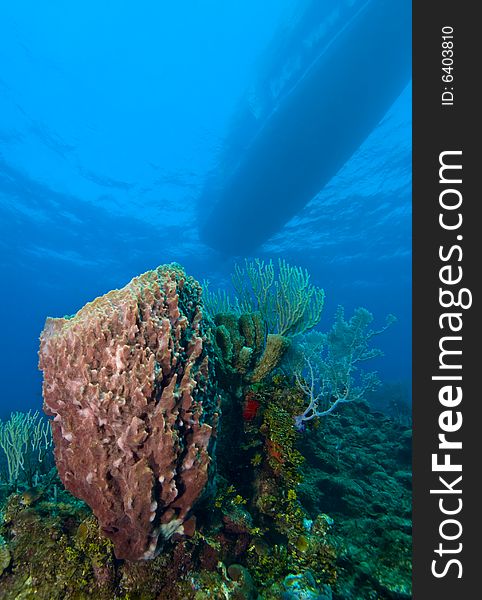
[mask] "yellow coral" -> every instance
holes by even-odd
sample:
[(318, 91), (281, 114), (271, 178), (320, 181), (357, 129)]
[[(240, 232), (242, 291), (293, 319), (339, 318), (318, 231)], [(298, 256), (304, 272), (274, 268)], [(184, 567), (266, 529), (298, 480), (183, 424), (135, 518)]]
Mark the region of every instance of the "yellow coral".
[(251, 464), (254, 466), (258, 466), (261, 464), (262, 460), (262, 456), (260, 453), (256, 453), (252, 459), (251, 460)]
[(277, 334), (269, 334), (267, 337), (266, 345), (263, 353), (255, 367), (251, 380), (254, 382), (259, 382), (278, 366), (289, 345), (289, 340), (284, 336)]

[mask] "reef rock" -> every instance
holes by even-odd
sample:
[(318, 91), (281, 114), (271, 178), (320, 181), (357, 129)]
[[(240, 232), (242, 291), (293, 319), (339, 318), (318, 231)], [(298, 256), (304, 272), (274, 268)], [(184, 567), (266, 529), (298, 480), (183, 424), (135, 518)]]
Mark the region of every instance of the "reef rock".
[(219, 400), (213, 383), (210, 336), (204, 325), (200, 286), (177, 265), (167, 265), (137, 277), (121, 290), (114, 290), (88, 304), (71, 318), (48, 318), (41, 336), (39, 368), (44, 372), (43, 392), (45, 413), (51, 417), (57, 468), (65, 487), (92, 508), (105, 535), (114, 542), (116, 557), (129, 560), (150, 559), (158, 553), (164, 541), (176, 533), (186, 533), (195, 526), (189, 512), (208, 482), (211, 450), (216, 428)]

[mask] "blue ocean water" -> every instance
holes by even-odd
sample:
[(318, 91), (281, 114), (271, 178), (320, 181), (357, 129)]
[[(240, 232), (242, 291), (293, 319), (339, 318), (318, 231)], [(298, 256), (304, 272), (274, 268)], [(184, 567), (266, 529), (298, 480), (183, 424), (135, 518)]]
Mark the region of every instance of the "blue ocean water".
[[(306, 31), (291, 27), (310, 2), (290, 0), (185, 1), (176, 3), (142, 2), (67, 3), (56, 0), (46, 3), (21, 0), (0, 5), (0, 227), (3, 334), (0, 361), (1, 386), (0, 415), (41, 406), (41, 378), (37, 368), (38, 338), (46, 317), (72, 314), (91, 299), (128, 282), (134, 275), (174, 260), (199, 279), (209, 279), (213, 287), (229, 286), (229, 273), (246, 255), (232, 255), (213, 248), (200, 234), (200, 224), (209, 208), (200, 202), (207, 181), (230, 152), (239, 161), (246, 147), (227, 148), (239, 107), (249, 105), (262, 120), (265, 98), (252, 100), (254, 89), (270, 92), (263, 75), (275, 64), (277, 48), (286, 64), (312, 59), (299, 52), (311, 43)], [(320, 328), (327, 331), (339, 303), (348, 310), (365, 305), (381, 325), (389, 312), (399, 320), (377, 340), (385, 355), (374, 364), (384, 382), (410, 382), (411, 368), (411, 89), (409, 81), (372, 131), (324, 188), (261, 245), (249, 251), (248, 257), (282, 259), (310, 270), (312, 281), (326, 290), (326, 302)], [(335, 26), (364, 2), (325, 2), (317, 35)]]

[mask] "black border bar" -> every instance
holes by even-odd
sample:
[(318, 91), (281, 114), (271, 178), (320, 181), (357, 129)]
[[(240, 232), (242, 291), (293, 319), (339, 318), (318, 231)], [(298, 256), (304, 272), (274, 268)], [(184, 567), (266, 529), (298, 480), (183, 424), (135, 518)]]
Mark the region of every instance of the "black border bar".
[[(466, 1), (418, 0), (413, 3), (413, 326), (414, 500), (414, 584), (413, 597), (417, 600), (449, 600), (481, 597), (482, 553), (482, 479), (482, 329), (480, 320), (479, 281), (482, 276), (482, 228), (478, 216), (482, 208), (482, 154), (480, 143), (482, 104), (476, 90), (480, 88), (482, 24), (474, 15), (478, 4)], [(440, 295), (442, 290), (452, 291), (454, 300), (471, 307), (441, 306), (450, 304), (450, 294)], [(442, 439), (454, 444), (449, 447), (439, 448)], [(452, 166), (439, 173), (441, 162)], [(445, 313), (453, 313), (460, 316), (440, 317)], [(458, 376), (462, 379), (431, 379)], [(437, 455), (433, 469), (432, 454)]]

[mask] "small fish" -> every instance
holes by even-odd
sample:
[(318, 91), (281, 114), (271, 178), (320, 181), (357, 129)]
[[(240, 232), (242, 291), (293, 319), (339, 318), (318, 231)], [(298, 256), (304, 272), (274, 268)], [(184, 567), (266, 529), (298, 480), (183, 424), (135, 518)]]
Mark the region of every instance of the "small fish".
[(39, 488), (31, 488), (21, 493), (21, 498), (20, 503), (25, 506), (30, 506), (34, 504), (44, 495), (45, 491)]

